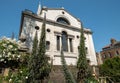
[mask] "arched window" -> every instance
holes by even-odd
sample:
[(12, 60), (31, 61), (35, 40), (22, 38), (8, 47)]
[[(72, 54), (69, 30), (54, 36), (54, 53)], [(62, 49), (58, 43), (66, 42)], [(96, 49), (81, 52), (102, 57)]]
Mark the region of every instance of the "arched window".
[(70, 25), (69, 21), (66, 19), (62, 17), (61, 17), (57, 19), (57, 22), (65, 24)]
[(68, 51), (68, 43), (67, 38), (68, 40), (67, 35), (67, 34), (64, 30), (62, 33), (62, 45), (63, 51)]

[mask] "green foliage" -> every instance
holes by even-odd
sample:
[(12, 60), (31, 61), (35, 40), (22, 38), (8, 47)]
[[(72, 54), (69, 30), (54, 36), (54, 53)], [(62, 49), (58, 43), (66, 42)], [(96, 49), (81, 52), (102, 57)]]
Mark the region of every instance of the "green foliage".
[(4, 78), (1, 74), (0, 76), (0, 83), (3, 83), (4, 79)]
[(21, 53), (22, 58), (24, 59), (26, 59), (21, 61), (23, 62), (19, 62), (19, 66), (18, 67), (13, 69), (9, 68), (10, 70), (8, 76), (2, 76), (2, 80), (1, 80), (2, 82), (1, 81), (0, 83), (2, 83), (4, 81), (6, 81), (8, 83), (27, 83), (25, 82), (28, 77), (27, 78), (28, 74), (28, 70), (26, 61), (24, 60), (28, 60), (28, 54)]
[(50, 69), (50, 64), (48, 62), (48, 57), (45, 55), (46, 51), (46, 38), (45, 23), (46, 18), (45, 16), (44, 21), (42, 27), (41, 35), (39, 45), (38, 47), (37, 32), (36, 34), (33, 42), (33, 46), (32, 53), (30, 58), (29, 65), (28, 66), (29, 70), (28, 81), (27, 79), (28, 83), (38, 83), (43, 80), (47, 77), (49, 76), (50, 71), (51, 67)]
[(42, 27), (41, 35), (39, 45), (38, 54), (39, 62), (38, 61), (39, 65), (38, 69), (39, 67), (39, 72), (37, 73), (40, 73), (36, 75), (38, 76), (40, 80), (44, 80), (47, 76), (48, 77), (51, 70), (50, 71), (51, 67), (50, 69), (50, 64), (48, 62), (48, 58), (46, 54), (45, 55), (46, 51), (46, 28), (45, 24), (46, 20), (46, 15), (45, 15)]
[(64, 75), (66, 80), (66, 83), (76, 83), (73, 77), (73, 76), (67, 67), (66, 62), (64, 57), (63, 50), (61, 50), (61, 60), (63, 68)]
[(10, 83), (25, 83), (25, 81), (28, 77), (27, 76), (27, 67), (23, 67), (25, 68), (22, 68), (15, 72), (10, 71), (8, 76), (4, 78), (6, 79), (5, 80), (9, 82)]
[(39, 66), (39, 62), (38, 64), (39, 59), (37, 53), (38, 45), (37, 32), (36, 33), (33, 41), (33, 45), (32, 52), (29, 58), (28, 67), (28, 77), (27, 81), (30, 83), (34, 83), (36, 81), (34, 80), (38, 80), (37, 79), (36, 73), (37, 74), (39, 69), (37, 69)]
[(84, 82), (87, 83), (100, 83), (93, 77), (91, 77), (89, 78)]
[(19, 46), (17, 42), (16, 41), (9, 38), (4, 37), (4, 39), (3, 37), (0, 41), (0, 62), (2, 62), (6, 63), (6, 61), (15, 60), (16, 60), (16, 61), (20, 59), (21, 55), (19, 54), (18, 49)]
[(110, 59), (105, 60), (105, 61), (100, 67), (100, 75), (102, 76), (106, 76), (110, 77), (111, 80), (115, 82), (120, 82), (120, 58), (119, 57), (115, 57)]
[(89, 66), (86, 58), (86, 54), (85, 43), (84, 38), (85, 40), (84, 35), (84, 31), (82, 26), (81, 31), (80, 41), (79, 52), (79, 57), (77, 63), (77, 67), (78, 71), (77, 76), (77, 81), (83, 83), (84, 83), (87, 78), (91, 76), (91, 73), (88, 66)]
[[(20, 53), (18, 49), (19, 49), (19, 43), (14, 39), (9, 38), (5, 37), (3, 37), (0, 41), (0, 68), (1, 66), (4, 70), (4, 68), (8, 68), (10, 69), (9, 74), (8, 76), (0, 76), (0, 83), (3, 83), (5, 80), (5, 82), (16, 83), (20, 83), (20, 80), (21, 81), (23, 80), (23, 76), (25, 75), (22, 75), (26, 73), (22, 73), (22, 74), (19, 72), (23, 70), (20, 70), (24, 68), (20, 68), (20, 64), (21, 64), (26, 60), (24, 60), (26, 56), (26, 54)], [(16, 69), (16, 68), (18, 68), (17, 72)], [(21, 83), (24, 83), (22, 81)], [(13, 71), (14, 68), (14, 73)], [(26, 65), (25, 63), (24, 65)]]

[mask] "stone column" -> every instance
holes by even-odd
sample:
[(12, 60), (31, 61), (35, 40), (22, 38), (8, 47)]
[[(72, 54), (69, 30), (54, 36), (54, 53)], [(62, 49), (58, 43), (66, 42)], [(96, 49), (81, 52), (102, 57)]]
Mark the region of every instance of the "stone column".
[(68, 44), (67, 42), (68, 46), (68, 52), (70, 52), (70, 47), (69, 36), (67, 40)]
[(60, 35), (60, 50), (61, 52), (62, 41), (62, 37)]

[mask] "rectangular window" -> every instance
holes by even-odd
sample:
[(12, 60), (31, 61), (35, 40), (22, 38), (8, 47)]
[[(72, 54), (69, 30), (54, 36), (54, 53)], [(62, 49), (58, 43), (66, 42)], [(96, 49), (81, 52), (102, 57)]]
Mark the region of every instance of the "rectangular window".
[(57, 38), (56, 37), (57, 41), (57, 51), (60, 51), (60, 36), (56, 36)]
[(116, 55), (119, 55), (119, 53), (120, 52), (116, 51)]
[(89, 48), (85, 47), (86, 54), (88, 54), (88, 49)]
[(70, 48), (70, 52), (73, 52), (73, 47), (72, 42), (72, 38), (69, 38)]
[(50, 48), (50, 42), (48, 41), (46, 41), (46, 50), (49, 50)]

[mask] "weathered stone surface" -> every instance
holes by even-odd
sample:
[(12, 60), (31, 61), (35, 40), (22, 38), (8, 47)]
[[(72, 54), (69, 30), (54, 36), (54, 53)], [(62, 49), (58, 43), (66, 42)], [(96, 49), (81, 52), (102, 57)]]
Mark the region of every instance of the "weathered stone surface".
[[(67, 65), (76, 65), (77, 60), (78, 56), (78, 48), (80, 41), (80, 36), (81, 22), (76, 18), (66, 11), (65, 9), (61, 8), (55, 9), (57, 8), (42, 8), (41, 13), (37, 15), (37, 14), (26, 12), (28, 11), (24, 11), (22, 14), (21, 24), (19, 37), (21, 38), (22, 37), (26, 38), (24, 42), (24, 43), (29, 49), (30, 52), (32, 48), (32, 42), (35, 34), (36, 28), (35, 28), (36, 26), (40, 28), (39, 29), (37, 28), (38, 35), (38, 39), (40, 39), (41, 28), (42, 26), (44, 15), (45, 12), (46, 14), (46, 41), (49, 41), (50, 43), (50, 49), (48, 50), (46, 50), (46, 54), (47, 54), (51, 61), (53, 61), (53, 65), (61, 65), (60, 54), (60, 52), (61, 48), (63, 39), (62, 38), (62, 32), (66, 32), (67, 36), (67, 39), (68, 51), (65, 51), (64, 53)], [(95, 52), (94, 46), (92, 38), (92, 31), (89, 29), (84, 28), (85, 35), (85, 43), (87, 54), (87, 58), (90, 62), (91, 65), (97, 65), (96, 57)], [(66, 24), (58, 22), (57, 23), (57, 18), (58, 20), (59, 18), (63, 18), (63, 19), (68, 21), (69, 23), (70, 24)], [(57, 50), (57, 36), (61, 37), (60, 38), (59, 40), (60, 44), (59, 48), (60, 50)], [(70, 39), (72, 39), (72, 47), (73, 51), (71, 53), (70, 44)], [(51, 30), (48, 33), (47, 29)]]

